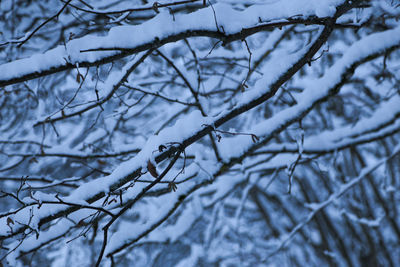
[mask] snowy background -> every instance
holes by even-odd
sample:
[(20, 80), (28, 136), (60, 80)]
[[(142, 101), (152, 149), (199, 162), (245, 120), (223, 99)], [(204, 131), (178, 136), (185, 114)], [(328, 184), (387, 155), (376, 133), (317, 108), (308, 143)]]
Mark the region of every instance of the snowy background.
[(2, 0), (0, 7), (0, 266), (326, 266), (398, 266), (400, 259), (400, 132), (400, 2), (396, 0), (211, 0), (164, 1), (130, 0), (35, 0)]

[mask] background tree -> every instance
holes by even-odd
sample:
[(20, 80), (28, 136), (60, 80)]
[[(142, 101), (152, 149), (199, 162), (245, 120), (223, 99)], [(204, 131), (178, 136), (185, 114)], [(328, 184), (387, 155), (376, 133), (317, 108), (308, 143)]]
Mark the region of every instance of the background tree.
[(0, 78), (1, 124), (0, 153), (1, 212), (0, 217), (1, 263), (16, 266), (94, 266), (214, 266), (314, 265), (367, 266), (395, 266), (400, 260), (399, 178), (400, 80), (400, 3), (392, 0), (316, 0), (200, 1), (196, 0), (151, 2), (143, 0), (84, 1), (80, 0), (42, 1), (3, 0), (0, 4)]

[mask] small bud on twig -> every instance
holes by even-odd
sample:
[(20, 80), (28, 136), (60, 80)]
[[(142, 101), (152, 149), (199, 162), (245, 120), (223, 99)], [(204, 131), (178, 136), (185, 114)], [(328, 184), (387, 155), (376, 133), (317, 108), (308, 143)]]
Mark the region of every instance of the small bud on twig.
[(149, 159), (147, 166), (147, 168), (150, 174), (155, 178), (159, 177), (158, 176), (156, 169), (156, 168)]

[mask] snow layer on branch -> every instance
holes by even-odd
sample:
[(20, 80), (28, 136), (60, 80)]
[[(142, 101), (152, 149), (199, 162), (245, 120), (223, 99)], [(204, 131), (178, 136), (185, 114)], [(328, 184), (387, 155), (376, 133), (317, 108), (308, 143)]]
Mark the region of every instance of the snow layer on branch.
[(152, 19), (140, 25), (134, 26), (118, 26), (111, 29), (107, 36), (97, 36), (91, 35), (69, 41), (65, 46), (59, 46), (42, 54), (37, 54), (27, 58), (18, 60), (0, 65), (0, 81), (8, 80), (29, 74), (36, 73), (64, 66), (66, 62), (79, 65), (84, 62), (92, 63), (113, 55), (119, 54), (119, 51), (108, 51), (80, 52), (89, 49), (110, 49), (119, 48), (134, 49), (146, 44), (154, 43), (155, 39), (160, 39), (182, 33), (199, 30), (216, 31), (224, 30), (226, 34), (238, 33), (244, 28), (252, 27), (260, 24), (260, 21), (265, 22), (290, 18), (296, 16), (320, 16), (324, 17), (333, 15), (338, 5), (344, 2), (344, 0), (307, 1), (307, 3), (284, 0), (273, 4), (252, 6), (242, 11), (235, 10), (230, 6), (222, 3), (214, 5), (217, 23), (220, 29), (216, 29), (216, 25), (213, 11), (211, 7), (205, 8), (189, 14), (175, 16), (175, 20), (168, 12), (162, 12)]
[[(258, 124), (248, 131), (259, 136), (269, 136), (275, 131), (288, 122), (294, 120), (309, 109), (319, 101), (330, 94), (332, 90), (341, 82), (342, 76), (347, 74), (351, 66), (373, 54), (382, 52), (389, 47), (400, 45), (400, 27), (390, 30), (373, 34), (367, 36), (353, 44), (346, 52), (341, 59), (336, 62), (325, 74), (322, 78), (314, 81), (310, 81), (307, 88), (297, 98), (297, 104), (278, 113), (272, 117)], [(234, 155), (238, 156), (243, 154), (253, 144), (252, 139), (248, 136), (239, 136), (235, 137), (222, 139), (220, 144), (221, 152), (221, 156), (227, 161)], [(365, 125), (357, 125), (359, 131), (363, 131), (367, 130)], [(390, 106), (396, 105), (398, 100), (395, 98)], [(369, 120), (376, 120), (379, 116), (375, 116)]]
[(386, 102), (383, 102), (380, 108), (374, 112), (374, 113), (371, 117), (360, 120), (354, 127), (348, 126), (336, 129), (332, 131), (327, 131), (322, 133), (316, 137), (310, 138), (305, 142), (304, 147), (308, 149), (324, 149), (328, 150), (331, 146), (338, 146), (334, 143), (340, 142), (338, 141), (346, 142), (345, 138), (354, 137), (364, 133), (372, 130), (376, 130), (376, 127), (382, 125), (395, 119), (400, 113), (400, 96), (396, 95)]
[[(97, 194), (103, 192), (109, 192), (110, 186), (140, 168), (145, 168), (148, 160), (152, 158), (154, 152), (158, 151), (158, 147), (163, 144), (166, 144), (171, 142), (178, 143), (191, 136), (197, 132), (197, 127), (206, 124), (212, 124), (212, 119), (210, 118), (203, 117), (199, 111), (194, 111), (185, 117), (177, 121), (176, 124), (163, 130), (159, 134), (150, 137), (138, 155), (120, 165), (113, 171), (111, 175), (94, 180), (82, 185), (71, 193), (68, 197), (63, 198), (64, 201), (74, 202), (77, 203), (86, 199), (88, 199)], [(41, 218), (54, 214), (59, 211), (65, 209), (65, 205), (49, 205), (43, 204), (40, 209), (35, 208), (35, 215), (33, 219), (35, 225), (39, 222)], [(23, 224), (28, 224), (29, 218), (29, 213), (28, 209), (24, 209), (13, 216), (14, 218)], [(7, 217), (0, 218), (0, 235), (7, 235), (10, 229), (7, 226)]]
[(199, 111), (194, 111), (185, 117), (177, 121), (176, 124), (163, 130), (157, 135), (151, 136), (138, 154), (131, 159), (121, 164), (114, 170), (112, 174), (92, 181), (83, 185), (77, 189), (66, 199), (71, 201), (75, 201), (89, 198), (101, 192), (108, 192), (111, 185), (123, 178), (127, 176), (138, 168), (145, 168), (148, 160), (153, 157), (154, 152), (158, 151), (158, 147), (163, 144), (166, 144), (172, 142), (178, 143), (189, 137), (195, 133), (198, 125), (209, 124), (212, 122), (210, 118), (203, 117)]
[[(317, 153), (320, 152), (332, 150), (351, 144), (385, 136), (385, 135), (397, 130), (400, 126), (400, 120), (395, 119), (400, 116), (400, 96), (395, 95), (388, 101), (382, 103), (382, 104), (370, 117), (362, 119), (353, 126), (349, 125), (330, 131), (324, 131), (317, 135), (309, 136), (305, 138), (303, 148), (308, 151)], [(283, 151), (287, 149), (292, 150), (298, 150), (298, 145), (290, 143), (286, 143), (284, 144), (271, 144), (265, 149), (268, 150)], [(388, 124), (390, 126), (383, 127)], [(396, 120), (394, 123), (390, 123), (395, 120)]]

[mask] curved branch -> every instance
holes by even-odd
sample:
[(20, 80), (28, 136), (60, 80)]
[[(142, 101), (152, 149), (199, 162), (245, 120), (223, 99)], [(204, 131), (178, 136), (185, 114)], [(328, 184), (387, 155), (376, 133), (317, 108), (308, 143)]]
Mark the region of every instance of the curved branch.
[[(0, 65), (0, 86), (5, 86), (45, 76), (59, 72), (76, 68), (77, 64), (80, 67), (87, 67), (96, 66), (112, 62), (127, 56), (151, 49), (156, 49), (163, 45), (185, 39), (191, 37), (208, 37), (218, 39), (225, 44), (238, 40), (242, 40), (249, 36), (259, 32), (290, 25), (324, 25), (328, 22), (331, 23), (331, 27), (335, 27), (335, 23), (329, 22), (331, 18), (318, 18), (310, 14), (308, 18), (290, 18), (287, 20), (276, 22), (268, 22), (255, 25), (250, 15), (243, 11), (241, 17), (249, 16), (249, 20), (245, 21), (243, 27), (238, 27), (229, 33), (225, 33), (215, 27), (211, 22), (204, 25), (199, 24), (195, 28), (190, 25), (185, 25), (184, 21), (193, 17), (195, 18), (199, 14), (204, 15), (201, 9), (199, 12), (183, 15), (179, 17), (179, 21), (164, 23), (163, 27), (167, 28), (164, 35), (160, 36), (146, 27), (159, 27), (155, 20), (154, 25), (132, 26), (132, 29), (137, 29), (141, 32), (148, 32), (149, 36), (144, 39), (133, 40), (131, 44), (127, 47), (125, 43), (118, 46), (118, 40), (111, 34), (105, 37), (97, 37), (96, 42), (91, 41), (92, 47), (83, 48), (84, 38), (73, 40), (67, 43), (67, 47), (76, 45), (81, 47), (80, 51), (73, 51), (80, 55), (73, 59), (73, 63), (65, 59), (72, 57), (64, 47), (60, 46), (41, 55), (34, 55), (35, 61), (53, 62), (45, 66), (37, 66), (37, 64), (30, 64), (31, 58), (23, 59)], [(350, 4), (346, 3), (338, 7), (338, 11), (335, 16), (339, 16), (347, 11), (357, 5), (358, 1), (354, 1)], [(228, 28), (232, 24), (228, 21), (219, 21), (219, 25), (224, 28)], [(107, 41), (114, 44), (109, 47), (96, 45)], [(84, 52), (99, 52), (94, 55), (92, 54), (88, 57), (83, 56)], [(272, 19), (268, 16), (264, 18), (258, 18), (262, 21), (268, 21)], [(175, 31), (176, 23), (180, 23), (181, 29)], [(18, 69), (17, 73), (6, 71), (11, 69)], [(22, 70), (17, 67), (24, 64), (24, 69)]]

